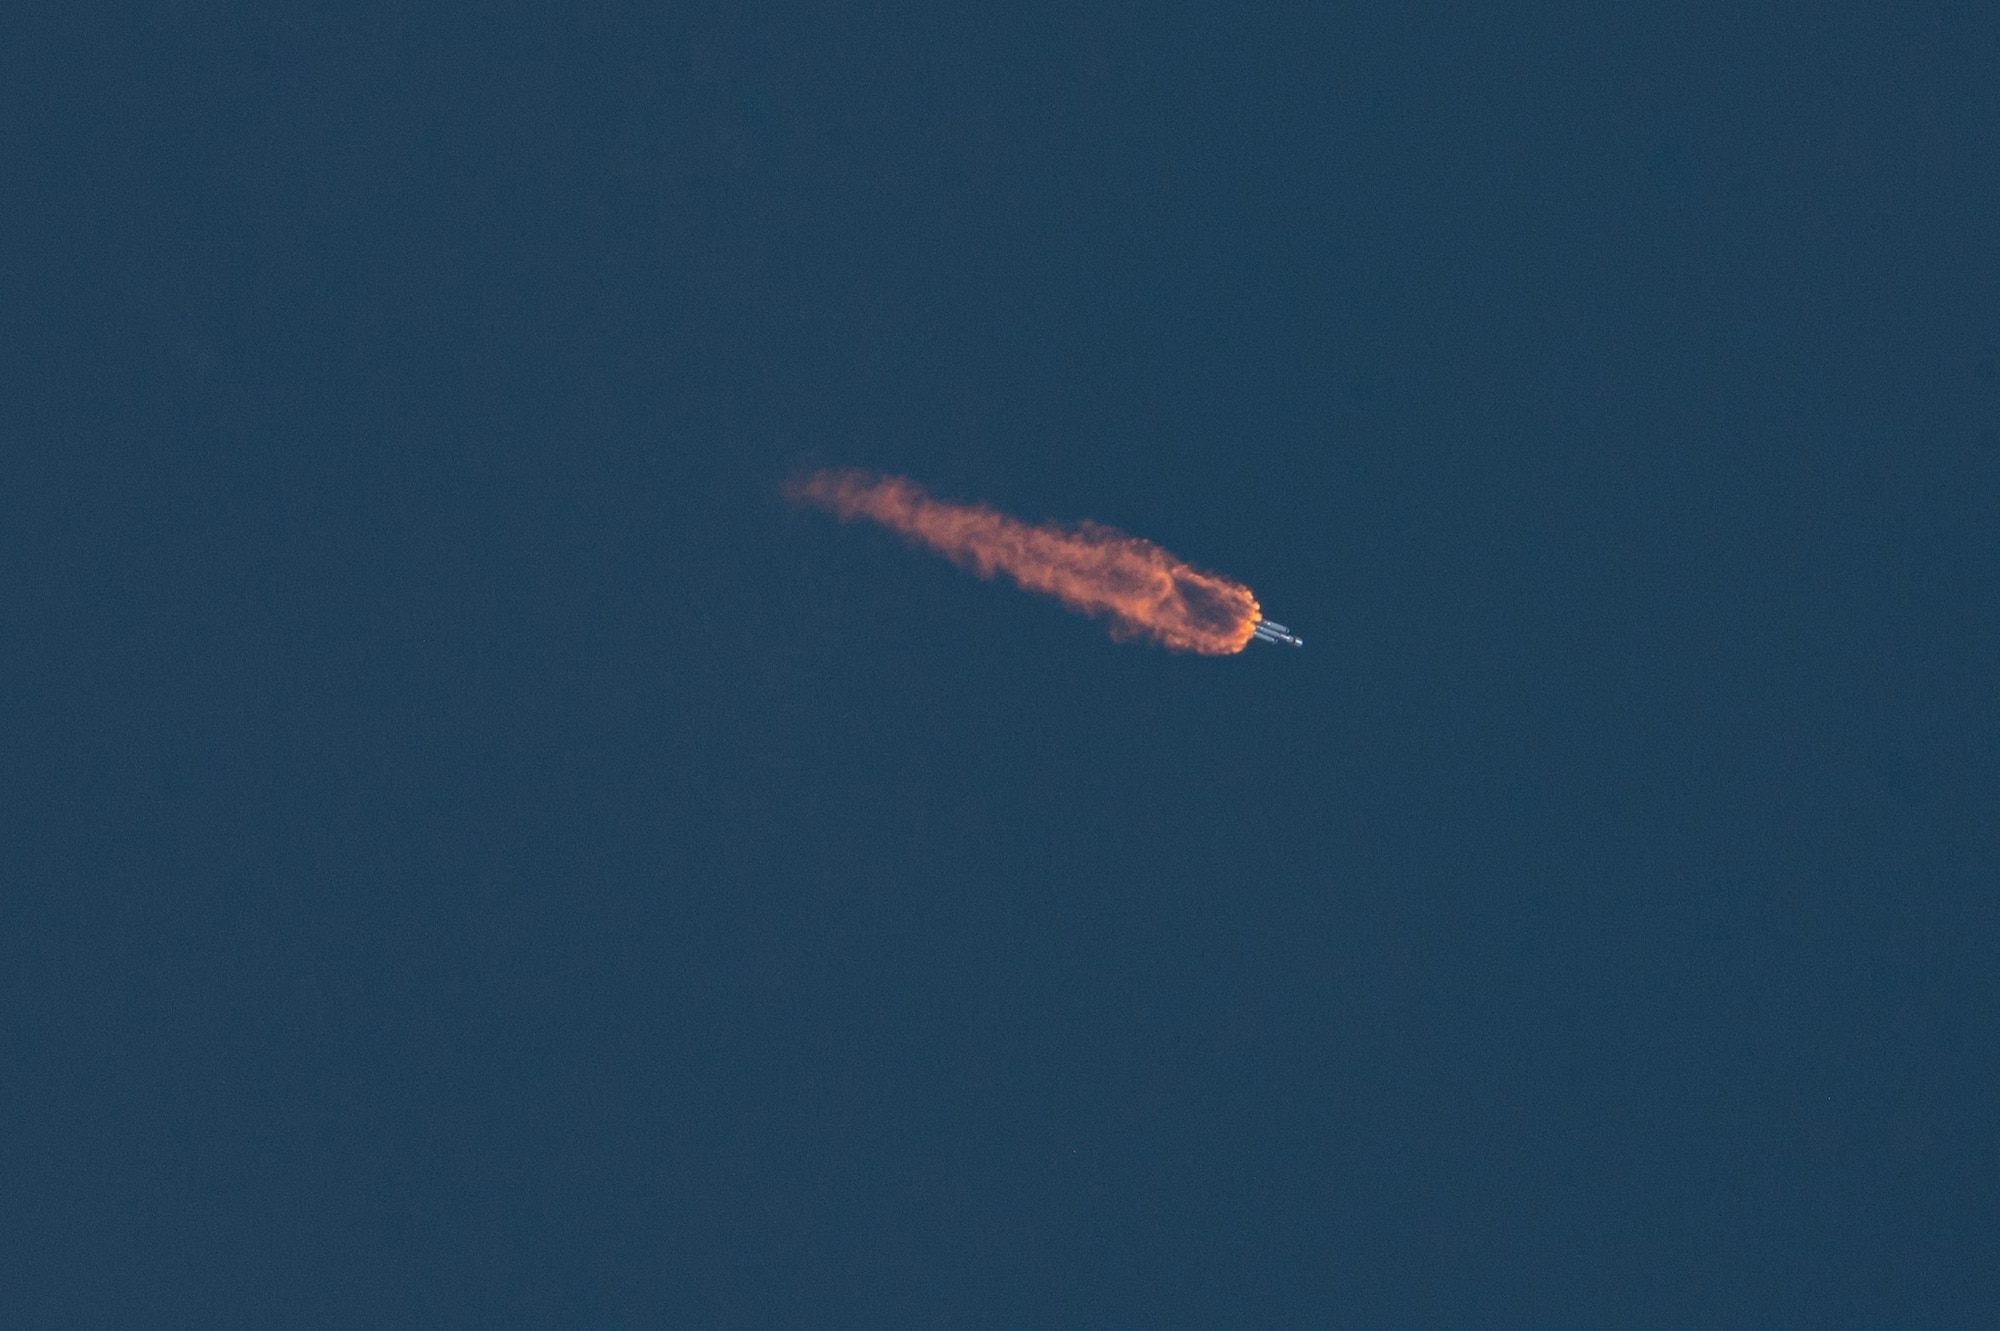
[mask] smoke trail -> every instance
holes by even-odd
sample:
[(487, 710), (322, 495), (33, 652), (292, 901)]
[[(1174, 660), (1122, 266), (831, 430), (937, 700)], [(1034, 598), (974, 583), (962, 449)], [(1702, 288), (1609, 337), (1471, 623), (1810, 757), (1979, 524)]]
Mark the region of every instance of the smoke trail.
[(844, 521), (865, 518), (897, 532), (985, 578), (1002, 572), (1024, 589), (1053, 596), (1075, 611), (1108, 619), (1114, 639), (1145, 638), (1173, 650), (1223, 655), (1242, 651), (1261, 612), (1249, 588), (1230, 579), (1195, 568), (1155, 544), (1096, 523), (1030, 525), (985, 506), (939, 501), (908, 479), (842, 470), (819, 472), (787, 484), (787, 497), (829, 509)]

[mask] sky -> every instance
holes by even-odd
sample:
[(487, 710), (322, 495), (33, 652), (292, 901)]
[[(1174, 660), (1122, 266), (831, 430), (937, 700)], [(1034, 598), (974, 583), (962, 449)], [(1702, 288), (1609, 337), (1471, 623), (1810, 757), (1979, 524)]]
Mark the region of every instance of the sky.
[[(1994, 1324), (2000, 912), (2000, 186), (2000, 19), (1984, 4), (1632, 5), (421, 6), (153, 2), (9, 12), (0, 33), (0, 1243), (0, 1322), (32, 1327), (1985, 1327)], [(1244, 584), (1308, 645), (1208, 657), (1113, 640), (1102, 623), (783, 497), (791, 479), (856, 466), (1033, 521), (1107, 523)]]

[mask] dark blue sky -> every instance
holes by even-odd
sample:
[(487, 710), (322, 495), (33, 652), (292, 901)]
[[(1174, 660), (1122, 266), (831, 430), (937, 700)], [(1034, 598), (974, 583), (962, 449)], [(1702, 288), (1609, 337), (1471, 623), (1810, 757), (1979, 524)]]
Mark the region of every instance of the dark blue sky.
[[(0, 1322), (19, 1327), (1985, 1327), (1995, 1325), (2000, 737), (2000, 22), (1989, 5), (1633, 6), (333, 6), (159, 2), (0, 18), (0, 1057)], [(1109, 642), (1100, 626), (779, 498), (786, 475), (816, 464), (886, 469), (1023, 516), (1107, 521), (1243, 581), (1310, 646), (1210, 661)]]

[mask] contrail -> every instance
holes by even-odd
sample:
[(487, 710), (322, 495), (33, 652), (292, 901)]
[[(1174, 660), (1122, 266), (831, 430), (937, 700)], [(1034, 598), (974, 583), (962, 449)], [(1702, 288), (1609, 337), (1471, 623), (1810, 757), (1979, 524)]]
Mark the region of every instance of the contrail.
[(823, 507), (845, 521), (866, 517), (986, 578), (1002, 572), (1024, 589), (1050, 595), (1077, 612), (1108, 620), (1114, 639), (1143, 638), (1173, 650), (1223, 656), (1240, 652), (1260, 625), (1260, 607), (1247, 585), (1193, 567), (1156, 544), (1094, 522), (1028, 524), (983, 505), (956, 504), (936, 499), (911, 480), (851, 470), (830, 470), (793, 480), (785, 488), (789, 498)]

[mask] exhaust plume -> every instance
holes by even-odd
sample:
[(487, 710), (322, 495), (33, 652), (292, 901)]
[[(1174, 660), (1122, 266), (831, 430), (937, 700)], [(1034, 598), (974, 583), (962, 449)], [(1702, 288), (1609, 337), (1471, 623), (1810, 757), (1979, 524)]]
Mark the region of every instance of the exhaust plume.
[(1172, 650), (1224, 656), (1242, 651), (1259, 619), (1261, 610), (1249, 588), (1228, 578), (1193, 567), (1156, 544), (1094, 522), (1029, 524), (982, 505), (952, 503), (936, 499), (909, 479), (833, 469), (788, 482), (787, 497), (829, 510), (845, 522), (865, 517), (987, 579), (1001, 572), (1026, 590), (1053, 596), (1074, 611), (1108, 620), (1114, 639), (1144, 638)]

